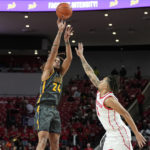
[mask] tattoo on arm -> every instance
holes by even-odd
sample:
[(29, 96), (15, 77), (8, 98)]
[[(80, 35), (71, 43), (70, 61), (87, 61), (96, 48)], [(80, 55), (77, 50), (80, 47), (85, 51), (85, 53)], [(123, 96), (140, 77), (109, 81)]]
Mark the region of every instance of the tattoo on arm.
[[(56, 51), (55, 50), (57, 46), (58, 48), (58, 45), (57, 44), (53, 44), (51, 48), (51, 52), (55, 53)], [(50, 54), (50, 53), (49, 52), (49, 54)]]
[(54, 51), (56, 47), (60, 46), (59, 45), (62, 33), (63, 32), (58, 31), (58, 32), (52, 46), (51, 51)]
[(94, 85), (95, 86), (98, 88), (100, 80), (99, 82), (99, 80), (95, 74), (93, 70), (90, 65), (89, 65), (85, 59), (81, 59), (82, 64), (85, 71), (91, 81)]

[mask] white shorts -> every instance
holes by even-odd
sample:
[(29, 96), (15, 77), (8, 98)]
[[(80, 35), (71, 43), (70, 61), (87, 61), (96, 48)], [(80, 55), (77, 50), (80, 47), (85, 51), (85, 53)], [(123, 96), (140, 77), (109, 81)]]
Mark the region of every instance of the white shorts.
[(101, 149), (102, 150), (133, 150), (131, 142), (131, 136), (130, 129), (129, 131), (127, 127), (126, 130), (115, 131), (114, 133), (114, 131), (110, 133), (110, 132), (105, 134), (101, 141), (100, 145)]

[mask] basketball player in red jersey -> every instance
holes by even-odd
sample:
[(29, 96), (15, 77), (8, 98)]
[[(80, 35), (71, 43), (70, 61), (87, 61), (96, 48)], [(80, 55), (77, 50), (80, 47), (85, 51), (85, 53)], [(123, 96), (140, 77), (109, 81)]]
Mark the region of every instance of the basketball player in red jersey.
[(99, 119), (106, 131), (106, 133), (102, 141), (104, 141), (100, 143), (100, 149), (103, 150), (131, 150), (133, 149), (131, 143), (131, 134), (130, 130), (125, 124), (121, 118), (120, 115), (122, 116), (131, 128), (136, 137), (139, 146), (141, 149), (144, 145), (146, 141), (145, 139), (138, 130), (133, 120), (130, 115), (124, 107), (119, 103), (117, 97), (116, 99), (115, 92), (116, 94), (118, 88), (116, 79), (114, 77), (110, 76), (105, 77), (104, 79), (100, 81), (95, 74), (93, 70), (87, 62), (83, 54), (83, 44), (79, 43), (77, 48), (75, 48), (76, 52), (80, 59), (82, 63), (83, 69), (84, 67), (85, 72), (91, 81), (98, 90), (97, 95), (96, 104), (96, 108), (97, 114)]

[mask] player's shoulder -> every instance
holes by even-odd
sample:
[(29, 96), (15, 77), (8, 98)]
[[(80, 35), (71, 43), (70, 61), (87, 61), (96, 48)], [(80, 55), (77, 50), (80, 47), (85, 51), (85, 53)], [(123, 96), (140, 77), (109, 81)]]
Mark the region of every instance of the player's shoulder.
[(106, 96), (105, 99), (106, 101), (110, 101), (110, 100), (114, 101), (118, 101), (118, 99), (114, 93), (112, 92)]
[(47, 81), (48, 80), (55, 74), (55, 70), (53, 69), (51, 70), (44, 70), (42, 74), (41, 80), (43, 81)]
[(112, 99), (117, 100), (117, 98), (113, 92), (110, 92), (106, 94), (102, 97), (100, 98), (104, 100), (108, 99)]
[(113, 92), (109, 92), (104, 95), (102, 96), (101, 94), (101, 98), (104, 98), (105, 99), (109, 97), (113, 97), (114, 96)]

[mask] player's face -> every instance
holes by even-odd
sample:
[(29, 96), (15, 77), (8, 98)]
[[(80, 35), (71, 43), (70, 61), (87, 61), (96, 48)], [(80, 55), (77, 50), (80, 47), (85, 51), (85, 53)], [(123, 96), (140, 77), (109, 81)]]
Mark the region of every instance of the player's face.
[(60, 69), (60, 60), (57, 56), (54, 62), (53, 67), (57, 69)]
[(104, 78), (100, 81), (100, 85), (99, 85), (101, 89), (107, 88), (108, 86), (108, 80), (106, 76), (105, 78)]

